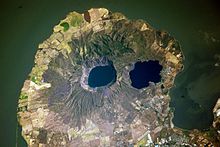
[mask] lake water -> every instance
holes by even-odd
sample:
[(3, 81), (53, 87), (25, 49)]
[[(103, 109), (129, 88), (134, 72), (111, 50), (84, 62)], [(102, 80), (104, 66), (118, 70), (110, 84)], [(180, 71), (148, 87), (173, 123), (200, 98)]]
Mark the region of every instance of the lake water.
[(93, 88), (98, 87), (107, 86), (105, 85), (112, 84), (112, 82), (116, 81), (116, 76), (117, 78), (115, 67), (114, 69), (113, 65), (109, 65), (107, 66), (97, 66), (92, 69), (89, 74), (88, 81), (88, 85)]
[(139, 61), (134, 64), (134, 69), (129, 72), (130, 78), (132, 83), (130, 84), (134, 87), (138, 89), (144, 88), (149, 86), (149, 82), (153, 82), (155, 83), (160, 82), (161, 78), (160, 73), (161, 69), (162, 71), (162, 67), (159, 63), (159, 61), (148, 60), (150, 61), (145, 61), (143, 62)]
[(16, 113), (17, 99), (24, 82), (34, 63), (34, 55), (36, 52), (37, 45), (47, 38), (52, 32), (52, 27), (65, 17), (68, 12), (75, 10), (79, 12), (83, 12), (92, 7), (105, 7), (113, 11), (118, 11), (124, 13), (129, 19), (144, 19), (157, 29), (161, 29), (166, 30), (177, 39), (180, 43), (185, 56), (184, 71), (178, 75), (175, 81), (175, 85), (170, 94), (172, 98), (171, 104), (175, 109), (174, 124), (179, 127), (188, 128), (207, 128), (211, 123), (212, 118), (211, 111), (217, 99), (220, 95), (220, 70), (219, 66), (214, 66), (219, 57), (220, 51), (220, 29), (219, 4), (214, 0), (174, 1), (156, 1), (152, 0), (146, 1), (136, 1), (102, 0), (93, 1), (71, 0), (67, 0), (63, 1), (59, 0), (15, 0), (17, 1), (7, 0), (5, 3), (1, 1), (0, 10), (1, 10), (0, 17), (1, 36), (0, 45), (0, 63), (1, 67), (0, 72), (0, 97), (1, 101), (0, 106), (1, 110), (0, 126), (1, 128), (0, 139), (1, 137), (0, 146), (15, 147), (16, 137), (19, 142), (18, 146), (23, 147), (21, 136), (16, 136), (17, 121), (16, 120)]

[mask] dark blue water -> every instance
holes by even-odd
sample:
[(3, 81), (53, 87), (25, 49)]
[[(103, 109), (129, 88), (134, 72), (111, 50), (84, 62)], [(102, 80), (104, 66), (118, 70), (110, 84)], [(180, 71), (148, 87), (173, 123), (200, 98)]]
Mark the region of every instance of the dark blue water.
[(88, 85), (93, 88), (98, 87), (105, 86), (109, 84), (111, 84), (116, 81), (116, 71), (114, 67), (111, 65), (107, 65), (109, 66), (97, 66), (90, 71), (88, 79)]
[(129, 75), (132, 83), (131, 84), (132, 86), (138, 89), (144, 88), (149, 86), (149, 83), (150, 81), (155, 83), (160, 82), (161, 79), (160, 72), (162, 70), (162, 66), (159, 63), (159, 61), (155, 61), (149, 60), (150, 61), (145, 61), (143, 62), (139, 61), (135, 63), (135, 65), (134, 69), (130, 71)]

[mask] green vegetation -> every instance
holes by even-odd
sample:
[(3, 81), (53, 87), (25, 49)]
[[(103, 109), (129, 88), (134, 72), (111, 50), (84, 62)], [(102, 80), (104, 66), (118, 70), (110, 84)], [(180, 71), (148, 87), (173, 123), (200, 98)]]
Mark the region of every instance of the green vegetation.
[(43, 72), (47, 69), (47, 65), (43, 65), (37, 66), (37, 65), (33, 68), (32, 69), (32, 70), (29, 76), (29, 79), (33, 82), (37, 84), (40, 84), (42, 79)]
[(29, 98), (28, 97), (28, 96), (25, 92), (21, 92), (19, 99), (21, 100)]
[(36, 77), (35, 76), (31, 76), (30, 79), (32, 82), (36, 83)]
[(33, 75), (31, 75), (30, 78), (31, 81), (37, 84), (40, 84), (40, 79), (37, 77)]
[(216, 130), (215, 129), (211, 127), (206, 133), (209, 138), (213, 138), (213, 137), (218, 135)]
[(63, 27), (63, 31), (66, 32), (69, 28), (69, 24), (66, 22), (64, 22), (59, 25)]
[(147, 142), (147, 140), (146, 136), (143, 138), (139, 141), (138, 141), (136, 145), (139, 147), (144, 147)]
[(81, 14), (75, 13), (73, 14), (72, 15), (72, 16), (70, 24), (74, 27), (80, 26), (83, 22), (84, 19), (83, 18)]
[(160, 138), (166, 138), (167, 137), (167, 133), (168, 133), (167, 129), (162, 129), (160, 132)]
[(182, 130), (184, 135), (189, 136), (190, 132), (187, 130)]

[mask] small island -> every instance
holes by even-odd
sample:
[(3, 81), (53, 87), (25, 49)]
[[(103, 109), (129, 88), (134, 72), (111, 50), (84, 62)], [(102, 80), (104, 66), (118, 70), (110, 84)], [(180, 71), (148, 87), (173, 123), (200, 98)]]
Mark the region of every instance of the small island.
[(169, 107), (170, 98), (169, 91), (174, 85), (175, 76), (183, 70), (183, 63), (184, 57), (179, 44), (177, 40), (165, 31), (157, 30), (151, 26), (144, 20), (130, 20), (122, 14), (118, 12), (112, 12), (104, 8), (93, 8), (83, 13), (71, 12), (53, 28), (53, 32), (50, 37), (40, 44), (35, 57), (35, 64), (28, 77), (25, 81), (19, 98), (17, 115), (19, 123), (22, 127), (22, 134), (29, 147), (103, 147), (112, 146), (116, 147), (127, 146), (131, 147), (150, 146), (191, 146), (198, 145), (216, 146), (219, 140), (217, 133), (217, 129), (219, 126), (219, 104), (214, 109), (215, 117), (215, 122), (209, 131), (189, 130), (185, 130), (175, 127), (172, 122), (173, 114), (173, 109)]

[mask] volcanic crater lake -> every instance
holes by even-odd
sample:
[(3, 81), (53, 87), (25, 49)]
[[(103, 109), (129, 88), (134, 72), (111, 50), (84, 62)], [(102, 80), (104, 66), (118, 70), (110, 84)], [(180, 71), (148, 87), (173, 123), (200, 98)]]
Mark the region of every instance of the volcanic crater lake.
[(116, 76), (117, 78), (116, 71), (113, 65), (108, 65), (106, 66), (97, 66), (92, 69), (89, 74), (88, 81), (88, 85), (93, 88), (98, 87), (106, 86), (107, 85), (111, 84), (116, 81)]
[(162, 69), (162, 65), (159, 64), (159, 61), (155, 60), (156, 61), (150, 60), (149, 61), (145, 61), (143, 62), (139, 61), (135, 63), (134, 68), (134, 69), (129, 72), (130, 77), (131, 81), (131, 86), (138, 89), (144, 88), (149, 86), (149, 82), (153, 82), (156, 83), (160, 82), (161, 79), (160, 72)]

